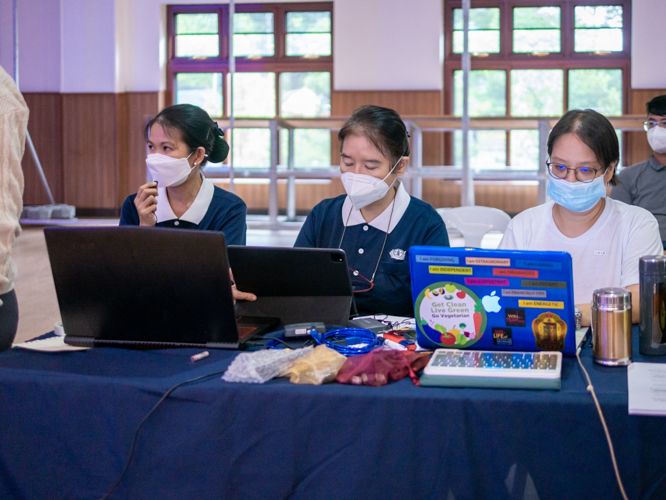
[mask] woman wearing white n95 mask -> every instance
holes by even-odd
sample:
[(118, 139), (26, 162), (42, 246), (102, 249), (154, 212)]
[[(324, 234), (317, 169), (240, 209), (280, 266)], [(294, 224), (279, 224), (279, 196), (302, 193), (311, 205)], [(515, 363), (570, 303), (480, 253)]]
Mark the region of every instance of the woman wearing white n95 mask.
[[(156, 226), (161, 227), (222, 231), (227, 244), (246, 244), (246, 205), (239, 197), (212, 184), (201, 174), (201, 168), (209, 161), (216, 163), (223, 162), (230, 148), (223, 138), (223, 133), (203, 109), (189, 104), (167, 107), (146, 124), (144, 132), (148, 150), (146, 163), (153, 181), (140, 186), (136, 194), (128, 196), (121, 209), (120, 225)], [(234, 299), (257, 300), (253, 294), (238, 291), (234, 284), (232, 290)]]
[(574, 286), (574, 301), (583, 314), (582, 325), (590, 325), (590, 304), (594, 289), (606, 287), (622, 287), (631, 290), (633, 320), (637, 323), (639, 312), (639, 260), (641, 256), (661, 254), (662, 248), (657, 220), (647, 210), (606, 197), (606, 184), (615, 185), (615, 169), (619, 160), (619, 146), (616, 133), (609, 121), (597, 112), (588, 109), (568, 111), (558, 122), (548, 137), (548, 153), (550, 158), (547, 164), (550, 176), (547, 192), (552, 201), (525, 211), (515, 217), (508, 226), (500, 245), (504, 249), (565, 251), (572, 255)]
[(187, 103), (166, 108), (145, 126), (145, 137), (148, 149), (146, 164), (153, 181), (140, 186), (137, 193), (128, 197), (122, 207), (120, 225), (138, 225), (221, 231), (225, 234), (227, 244), (246, 244), (246, 205), (239, 197), (214, 185), (204, 178), (201, 171), (208, 161), (219, 163), (227, 157), (229, 146), (223, 138), (223, 133), (205, 111)]
[(430, 205), (409, 195), (399, 179), (408, 165), (409, 147), (407, 130), (399, 115), (393, 110), (376, 106), (363, 106), (355, 111), (338, 134), (341, 145), (341, 179), (347, 195), (321, 201), (309, 214), (295, 243), (295, 247), (342, 248), (346, 254), (358, 309), (361, 314), (384, 313), (405, 316), (413, 316), (408, 256), (409, 248), (415, 245), (449, 246), (448, 234), (441, 218)]

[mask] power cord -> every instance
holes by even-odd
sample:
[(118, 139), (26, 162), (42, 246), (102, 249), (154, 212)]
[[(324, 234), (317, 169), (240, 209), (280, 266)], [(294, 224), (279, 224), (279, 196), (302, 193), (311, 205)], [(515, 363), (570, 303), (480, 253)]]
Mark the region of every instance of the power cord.
[(628, 497), (625, 491), (620, 475), (615, 455), (614, 448), (608, 427), (607, 426), (602, 410), (598, 400), (592, 383), (588, 373), (581, 361), (580, 356), (581, 347), (579, 347), (576, 352), (576, 356), (579, 364), (584, 374), (587, 381), (587, 390), (591, 395), (593, 399), (601, 421), (606, 437), (612, 461), (617, 482), (624, 500), (628, 500)]
[(204, 375), (188, 380), (179, 383), (173, 386), (165, 392), (165, 393), (150, 411), (142, 420), (136, 429), (132, 442), (128, 458), (122, 472), (113, 486), (102, 498), (102, 500), (106, 500), (115, 490), (120, 484), (129, 468), (133, 455), (138, 435), (140, 429), (146, 421), (155, 411), (160, 405), (174, 390), (183, 385), (189, 384), (215, 376), (223, 374), (226, 370), (224, 370)]
[[(369, 353), (373, 350), (383, 345), (383, 340), (370, 330), (358, 328), (344, 328), (320, 334), (314, 328), (311, 335), (317, 344), (324, 345), (346, 356), (351, 356)], [(366, 344), (361, 347), (353, 347), (359, 344)]]

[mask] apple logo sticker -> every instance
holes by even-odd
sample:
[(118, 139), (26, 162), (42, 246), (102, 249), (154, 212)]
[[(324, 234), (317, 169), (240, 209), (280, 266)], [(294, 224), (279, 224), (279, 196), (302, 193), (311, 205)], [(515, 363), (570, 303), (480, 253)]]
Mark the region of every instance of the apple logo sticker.
[(487, 295), (482, 298), (482, 303), (485, 310), (490, 313), (494, 313), (498, 312), (502, 309), (499, 303), (500, 297), (496, 296), (496, 291), (494, 291), (489, 295)]

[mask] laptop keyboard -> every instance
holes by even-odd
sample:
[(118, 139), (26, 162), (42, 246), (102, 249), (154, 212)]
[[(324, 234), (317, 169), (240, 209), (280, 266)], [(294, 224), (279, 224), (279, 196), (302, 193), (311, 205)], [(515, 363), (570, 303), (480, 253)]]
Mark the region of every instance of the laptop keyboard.
[(553, 371), (557, 369), (557, 362), (558, 358), (556, 354), (552, 353), (489, 352), (472, 351), (464, 352), (453, 352), (449, 351), (436, 353), (433, 360), (430, 364), (433, 367), (481, 368), (492, 369), (513, 369), (536, 370), (549, 370)]

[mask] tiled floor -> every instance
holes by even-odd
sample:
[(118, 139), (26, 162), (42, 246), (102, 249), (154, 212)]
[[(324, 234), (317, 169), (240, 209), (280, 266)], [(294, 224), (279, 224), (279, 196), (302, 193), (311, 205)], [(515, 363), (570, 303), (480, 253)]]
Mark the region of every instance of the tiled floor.
[[(19, 327), (15, 342), (21, 342), (52, 330), (55, 322), (60, 321), (60, 315), (43, 233), (43, 227), (24, 226), (23, 232), (17, 241), (13, 255), (19, 273), (16, 283), (16, 291), (19, 302)], [(254, 246), (292, 246), (298, 234), (298, 227), (286, 229), (263, 229), (249, 227), (247, 235), (247, 244)], [(483, 248), (496, 248), (502, 235), (492, 233), (485, 236), (482, 244)], [(451, 246), (461, 246), (465, 243), (460, 236), (451, 234)], [(103, 221), (114, 226), (118, 221)], [(94, 221), (95, 225), (99, 225), (99, 221)]]

